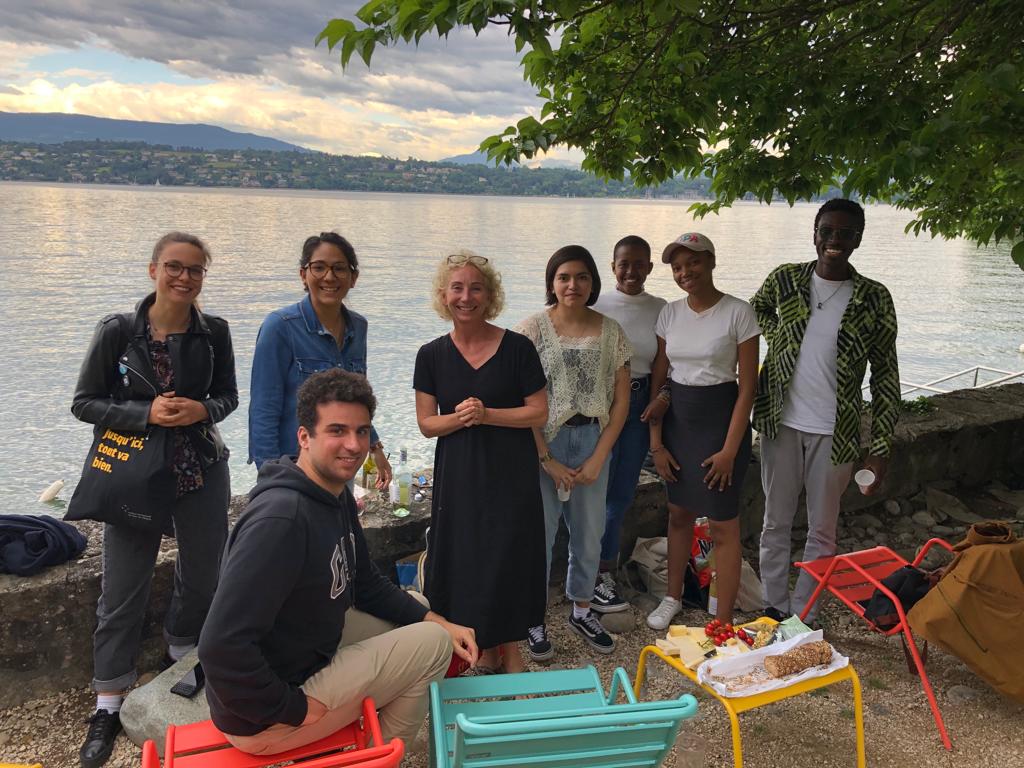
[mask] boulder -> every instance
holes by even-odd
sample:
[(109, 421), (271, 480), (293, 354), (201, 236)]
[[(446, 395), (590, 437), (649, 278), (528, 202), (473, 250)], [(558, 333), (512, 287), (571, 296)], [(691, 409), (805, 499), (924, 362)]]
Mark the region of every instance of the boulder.
[(171, 693), (170, 689), (197, 663), (197, 651), (193, 652), (157, 676), (152, 682), (136, 688), (126, 697), (121, 710), (121, 720), (125, 733), (132, 742), (141, 747), (148, 738), (154, 740), (161, 755), (163, 750), (165, 732), (169, 724), (183, 725), (210, 719), (209, 709), (204, 688), (190, 699)]
[(893, 516), (901, 515), (902, 511), (902, 508), (899, 501), (895, 499), (889, 499), (884, 502), (884, 508), (887, 513)]
[(921, 511), (913, 514), (912, 518), (913, 522), (922, 527), (930, 529), (936, 525), (936, 520), (929, 512)]
[(882, 521), (874, 515), (865, 513), (854, 517), (850, 522), (850, 524), (861, 528), (870, 529), (880, 529), (884, 527)]
[(970, 511), (957, 497), (931, 486), (926, 489), (926, 495), (929, 513), (936, 518), (945, 519), (949, 518), (968, 525), (982, 521), (984, 518)]
[(636, 616), (633, 610), (620, 611), (620, 612), (601, 614), (599, 618), (606, 631), (618, 635), (624, 634), (633, 631), (636, 626)]

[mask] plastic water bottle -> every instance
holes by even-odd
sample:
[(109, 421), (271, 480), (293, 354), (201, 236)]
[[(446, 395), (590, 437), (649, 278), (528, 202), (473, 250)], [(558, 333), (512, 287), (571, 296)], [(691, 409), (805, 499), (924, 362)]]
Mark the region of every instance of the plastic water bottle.
[(396, 474), (399, 490), (399, 498), (398, 503), (404, 506), (410, 505), (410, 494), (412, 482), (412, 475), (408, 460), (407, 450), (404, 446), (400, 451), (400, 455), (399, 466)]

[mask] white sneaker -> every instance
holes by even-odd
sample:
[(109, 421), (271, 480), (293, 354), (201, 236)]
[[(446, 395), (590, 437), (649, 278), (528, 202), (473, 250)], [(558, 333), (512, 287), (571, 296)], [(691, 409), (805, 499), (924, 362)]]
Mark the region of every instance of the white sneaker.
[(666, 595), (662, 600), (656, 609), (649, 614), (646, 621), (649, 627), (656, 630), (666, 630), (675, 616), (680, 612), (682, 605), (681, 601)]

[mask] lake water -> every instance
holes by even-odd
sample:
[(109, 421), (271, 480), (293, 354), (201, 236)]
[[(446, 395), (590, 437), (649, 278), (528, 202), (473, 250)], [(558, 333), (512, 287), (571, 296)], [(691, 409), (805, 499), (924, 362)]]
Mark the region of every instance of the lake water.
[[(394, 460), (399, 446), (408, 445), (415, 468), (431, 462), (433, 446), (417, 432), (411, 383), (416, 349), (448, 328), (432, 311), (428, 293), (435, 263), (451, 249), (468, 247), (492, 259), (503, 274), (508, 306), (498, 322), (510, 326), (543, 306), (543, 272), (547, 258), (559, 246), (577, 242), (589, 248), (604, 270), (605, 289), (615, 289), (609, 267), (612, 245), (625, 234), (640, 234), (658, 251), (683, 231), (699, 228), (715, 242), (718, 251), (717, 286), (748, 299), (774, 265), (814, 259), (811, 235), (816, 205), (741, 205), (694, 224), (686, 201), (645, 201), (83, 186), (0, 183), (0, 285), (4, 322), (0, 343), (0, 427), (10, 448), (0, 468), (0, 512), (60, 513), (35, 499), (56, 478), (66, 482), (60, 498), (69, 499), (90, 443), (91, 427), (72, 418), (69, 408), (79, 365), (96, 321), (107, 312), (127, 311), (151, 289), (146, 268), (153, 242), (168, 229), (182, 229), (202, 235), (215, 255), (202, 295), (203, 308), (231, 321), (241, 405), (223, 424), (235, 492), (245, 492), (255, 479), (254, 467), (246, 464), (248, 389), (251, 355), (258, 327), (268, 312), (303, 296), (296, 266), (302, 241), (310, 234), (334, 228), (352, 240), (360, 259), (360, 278), (347, 303), (369, 319), (369, 376), (381, 401), (375, 423)], [(862, 274), (884, 281), (893, 294), (901, 326), (898, 345), (902, 379), (919, 382), (978, 364), (1013, 370), (1024, 369), (1023, 273), (1011, 261), (1006, 247), (979, 249), (968, 243), (904, 236), (908, 214), (886, 206), (868, 208), (866, 233), (853, 261)], [(647, 289), (670, 300), (681, 297), (667, 267), (658, 262)]]

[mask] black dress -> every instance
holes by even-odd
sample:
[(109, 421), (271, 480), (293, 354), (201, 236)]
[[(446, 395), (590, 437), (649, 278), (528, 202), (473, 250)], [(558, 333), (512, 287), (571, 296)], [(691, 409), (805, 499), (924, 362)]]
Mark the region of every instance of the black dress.
[[(474, 628), (481, 649), (526, 638), (528, 628), (544, 622), (545, 534), (537, 449), (530, 429), (479, 425), (461, 429), (437, 439), (434, 466), (434, 483), (425, 590), (432, 609), (451, 621)], [(421, 347), (416, 358), (413, 389), (436, 397), (441, 415), (454, 413), (455, 406), (470, 396), (478, 398), (489, 408), (511, 408), (523, 406), (527, 396), (546, 388), (546, 378), (533, 342), (522, 335), (506, 330), (495, 354), (478, 369), (472, 368), (447, 334)]]

